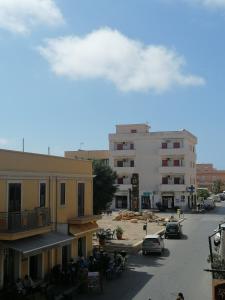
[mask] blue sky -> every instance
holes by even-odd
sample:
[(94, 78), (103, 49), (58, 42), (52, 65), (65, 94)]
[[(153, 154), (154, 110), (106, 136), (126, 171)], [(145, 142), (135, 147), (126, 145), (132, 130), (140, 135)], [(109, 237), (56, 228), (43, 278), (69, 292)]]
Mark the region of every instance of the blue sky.
[(149, 122), (153, 131), (176, 130), (184, 128), (190, 131), (198, 137), (198, 162), (211, 162), (218, 168), (225, 169), (224, 149), (225, 145), (223, 138), (225, 130), (224, 114), (225, 110), (225, 38), (225, 0), (59, 0), (0, 0), (0, 65), (1, 103), (0, 118), (1, 122), (0, 139), (0, 148), (21, 150), (23, 136), (25, 140), (25, 151), (47, 153), (49, 145), (52, 154), (63, 155), (64, 150), (91, 149), (108, 149), (108, 133), (115, 132), (115, 124)]

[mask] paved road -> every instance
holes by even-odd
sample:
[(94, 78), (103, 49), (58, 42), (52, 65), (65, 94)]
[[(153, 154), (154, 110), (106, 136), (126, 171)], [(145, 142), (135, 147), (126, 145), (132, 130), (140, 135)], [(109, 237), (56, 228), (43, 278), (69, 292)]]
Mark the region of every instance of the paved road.
[[(195, 214), (190, 214), (186, 215), (183, 225), (184, 238), (181, 240), (165, 240), (165, 253), (161, 256), (156, 255), (152, 256), (142, 256), (140, 252), (138, 255), (129, 257), (130, 264), (128, 270), (124, 273), (120, 279), (116, 279), (105, 283), (104, 295), (92, 295), (91, 298), (114, 300), (124, 299), (147, 300), (150, 298), (153, 300), (171, 300), (176, 299), (177, 291), (182, 291), (185, 296), (185, 300), (211, 300), (211, 275), (202, 269), (209, 267), (206, 260), (209, 252), (208, 243), (208, 235), (212, 233), (220, 221), (224, 220), (225, 216), (225, 204), (224, 202), (211, 213), (199, 215)], [(85, 296), (83, 299), (90, 298)]]

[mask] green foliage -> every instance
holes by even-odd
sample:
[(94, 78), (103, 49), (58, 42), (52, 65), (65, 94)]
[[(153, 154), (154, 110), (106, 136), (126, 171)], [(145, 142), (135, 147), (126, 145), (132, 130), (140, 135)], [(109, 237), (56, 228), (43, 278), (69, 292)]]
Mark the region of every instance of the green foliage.
[(121, 234), (121, 236), (124, 232), (125, 231), (121, 228), (123, 227), (118, 226), (116, 228), (116, 232), (117, 234)]
[(94, 176), (93, 183), (93, 210), (94, 214), (98, 214), (102, 212), (100, 211), (105, 211), (110, 205), (113, 199), (114, 194), (117, 190), (117, 186), (115, 185), (115, 181), (117, 177), (117, 174), (108, 166), (104, 164), (105, 163), (97, 160), (93, 162), (93, 171), (95, 178)]
[(210, 195), (209, 191), (206, 189), (197, 189), (197, 198), (207, 199)]
[(218, 194), (218, 193), (222, 192), (224, 184), (221, 180), (215, 180), (212, 185), (212, 191), (214, 194)]

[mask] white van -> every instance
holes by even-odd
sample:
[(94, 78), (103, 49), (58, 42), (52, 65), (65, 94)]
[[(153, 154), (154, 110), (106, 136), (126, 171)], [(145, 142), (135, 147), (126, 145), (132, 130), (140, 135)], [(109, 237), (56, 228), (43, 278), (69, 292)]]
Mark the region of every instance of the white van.
[(146, 255), (148, 253), (154, 252), (162, 254), (162, 253), (164, 249), (164, 238), (161, 236), (157, 234), (153, 234), (151, 235), (146, 235), (143, 241), (142, 246), (142, 251), (143, 255)]

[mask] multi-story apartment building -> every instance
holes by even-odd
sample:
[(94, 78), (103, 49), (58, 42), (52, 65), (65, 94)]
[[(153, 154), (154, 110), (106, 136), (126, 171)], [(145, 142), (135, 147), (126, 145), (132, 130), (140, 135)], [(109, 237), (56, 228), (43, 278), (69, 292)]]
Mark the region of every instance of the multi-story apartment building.
[(113, 204), (113, 208), (128, 208), (135, 209), (156, 207), (155, 206), (158, 201), (166, 208), (172, 208), (175, 206), (185, 208), (193, 206), (196, 199), (194, 193), (194, 188), (196, 184), (196, 159), (195, 146), (197, 142), (196, 137), (186, 130), (158, 132), (150, 132), (150, 127), (145, 124), (130, 124), (126, 125), (116, 125), (116, 133), (109, 134), (110, 166), (117, 172), (118, 176), (117, 183), (119, 188)]
[(225, 186), (225, 170), (218, 170), (212, 166), (214, 165), (212, 164), (197, 164), (196, 167), (197, 173), (196, 171), (197, 186), (200, 188), (208, 188), (210, 192), (212, 189), (213, 182), (220, 180)]
[(0, 150), (0, 289), (6, 284), (14, 281), (18, 278), (23, 278), (27, 273), (34, 280), (43, 278), (55, 264), (65, 265), (71, 257), (90, 255), (92, 250), (92, 234), (97, 228), (96, 220), (99, 216), (93, 216), (92, 207), (92, 165), (91, 161), (68, 159), (61, 157), (51, 156), (4, 150)]

